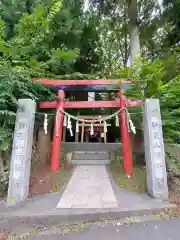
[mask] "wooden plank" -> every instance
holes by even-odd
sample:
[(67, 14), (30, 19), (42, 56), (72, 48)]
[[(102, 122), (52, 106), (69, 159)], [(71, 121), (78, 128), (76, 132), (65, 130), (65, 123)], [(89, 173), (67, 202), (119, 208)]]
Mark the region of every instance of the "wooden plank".
[(104, 143), (107, 143), (107, 134), (108, 133), (104, 132)]
[(81, 141), (83, 144), (84, 140), (84, 125), (82, 125), (81, 136)]
[(109, 85), (128, 84), (132, 84), (133, 82), (129, 80), (111, 79), (103, 80), (105, 79), (93, 80), (58, 80), (43, 78), (33, 78), (33, 81), (35, 81), (42, 84), (49, 86), (79, 86), (86, 85), (84, 86), (93, 85)]

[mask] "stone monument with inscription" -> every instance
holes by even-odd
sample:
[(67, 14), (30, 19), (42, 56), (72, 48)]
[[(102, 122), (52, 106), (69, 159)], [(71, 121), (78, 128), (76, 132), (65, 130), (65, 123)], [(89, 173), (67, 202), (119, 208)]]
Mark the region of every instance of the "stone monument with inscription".
[(146, 162), (147, 182), (147, 186), (149, 195), (156, 199), (164, 200), (168, 200), (168, 195), (167, 176), (165, 158), (164, 143), (163, 138), (162, 125), (159, 100), (157, 99), (146, 99), (144, 106), (144, 132), (145, 154)]
[(34, 123), (36, 107), (36, 103), (30, 99), (20, 99), (18, 102), (18, 107), (15, 126), (13, 142), (11, 162), (8, 193), (7, 202), (8, 205), (14, 205), (19, 203), (27, 199), (29, 192), (30, 168), (31, 170), (31, 158), (33, 138)]

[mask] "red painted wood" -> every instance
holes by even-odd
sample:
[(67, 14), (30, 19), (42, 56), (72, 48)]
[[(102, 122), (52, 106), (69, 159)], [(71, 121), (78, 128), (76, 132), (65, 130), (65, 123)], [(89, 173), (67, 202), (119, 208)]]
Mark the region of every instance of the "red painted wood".
[[(53, 172), (57, 172), (59, 170), (60, 162), (61, 146), (62, 138), (63, 120), (64, 116), (62, 112), (59, 112), (59, 116), (57, 124), (55, 119), (54, 129), (53, 142), (52, 146), (51, 163), (51, 169)], [(59, 101), (58, 99), (57, 103), (58, 101), (57, 108), (57, 109), (59, 108), (64, 109), (64, 98), (65, 96), (64, 91), (60, 90), (58, 92)], [(58, 133), (56, 137), (56, 134), (56, 126), (58, 129)]]
[(126, 80), (116, 80), (118, 79), (110, 80), (105, 80), (101, 79), (99, 80), (53, 80), (52, 78), (52, 80), (44, 78), (33, 78), (33, 80), (43, 84), (45, 85), (54, 86), (71, 86), (78, 85), (76, 86), (89, 85), (107, 85), (124, 84), (132, 84), (132, 81)]
[[(94, 101), (90, 102), (86, 101), (75, 101), (71, 102), (65, 102), (64, 108), (66, 109), (75, 108), (119, 108), (119, 101)], [(40, 104), (40, 108), (45, 108), (49, 109), (56, 108), (57, 106), (57, 102), (55, 101), (51, 101), (53, 102), (41, 102)], [(143, 102), (139, 100), (137, 101), (132, 101), (128, 99), (128, 101), (126, 101), (126, 107), (133, 107), (142, 106), (143, 104)]]
[(128, 107), (132, 107), (143, 106), (144, 102), (141, 100), (134, 100), (126, 99), (126, 106)]
[[(65, 109), (76, 108), (119, 108), (119, 101), (94, 101), (90, 102), (86, 101), (75, 101), (71, 102), (65, 102), (64, 107)], [(40, 108), (56, 108), (57, 104), (57, 102), (55, 101), (51, 102), (41, 102), (40, 104)]]
[(50, 102), (41, 102), (40, 104), (40, 108), (44, 109), (48, 108), (46, 109), (52, 109), (57, 108), (57, 101), (54, 101)]
[[(127, 116), (125, 111), (121, 111), (120, 114), (120, 127), (122, 139), (122, 150), (123, 160), (124, 172), (129, 175), (132, 176), (133, 174), (132, 155), (132, 150), (131, 145), (130, 132), (128, 132), (128, 129)], [(126, 100), (122, 92), (122, 95), (120, 89), (120, 109), (125, 108), (126, 102)]]
[(90, 102), (86, 101), (80, 101), (78, 102), (67, 102), (65, 103), (65, 107), (66, 109), (73, 108), (118, 108), (119, 106), (119, 105), (118, 101), (94, 101)]

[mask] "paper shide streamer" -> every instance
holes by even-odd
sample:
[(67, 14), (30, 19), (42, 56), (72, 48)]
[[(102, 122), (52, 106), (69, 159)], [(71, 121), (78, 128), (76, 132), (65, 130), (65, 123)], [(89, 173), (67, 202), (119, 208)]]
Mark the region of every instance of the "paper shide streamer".
[(79, 133), (79, 123), (80, 122), (76, 121), (76, 133)]
[(107, 133), (107, 124), (105, 120), (104, 123), (104, 133)]
[(94, 130), (93, 123), (91, 121), (90, 134), (91, 136), (94, 135)]
[(116, 117), (116, 127), (119, 127), (119, 118), (117, 114)]
[(129, 119), (129, 125), (131, 130), (133, 134), (136, 134), (136, 129), (131, 119)]
[(45, 134), (47, 134), (47, 130), (48, 124), (47, 114), (44, 114), (44, 128)]
[(72, 125), (70, 116), (68, 116), (67, 129), (69, 129), (69, 130), (71, 137), (73, 136)]
[(63, 126), (66, 127), (67, 127), (67, 116), (65, 114), (64, 119), (64, 121)]

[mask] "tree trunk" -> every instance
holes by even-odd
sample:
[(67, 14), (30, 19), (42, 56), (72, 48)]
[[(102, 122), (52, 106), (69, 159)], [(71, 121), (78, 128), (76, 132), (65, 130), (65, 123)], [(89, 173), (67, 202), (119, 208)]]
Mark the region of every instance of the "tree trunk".
[(5, 169), (3, 161), (2, 155), (0, 152), (0, 176), (1, 178), (4, 174), (4, 171)]
[(131, 65), (133, 65), (136, 58), (140, 57), (141, 53), (140, 52), (140, 43), (139, 30), (137, 22), (137, 0), (129, 0), (128, 4), (128, 8), (129, 26), (130, 41), (131, 55)]
[(124, 54), (124, 67), (127, 66), (128, 58), (129, 58), (129, 54), (128, 47), (129, 49), (128, 42), (128, 31), (127, 16), (127, 8), (125, 5), (124, 10), (124, 26), (125, 24), (124, 31), (124, 40), (125, 38), (124, 45), (124, 51), (125, 49)]
[(39, 163), (42, 166), (44, 166), (48, 164), (49, 162), (49, 154), (51, 146), (50, 137), (49, 127), (48, 129), (48, 133), (46, 134), (45, 135), (43, 127), (40, 127), (38, 133), (38, 143), (37, 152)]

